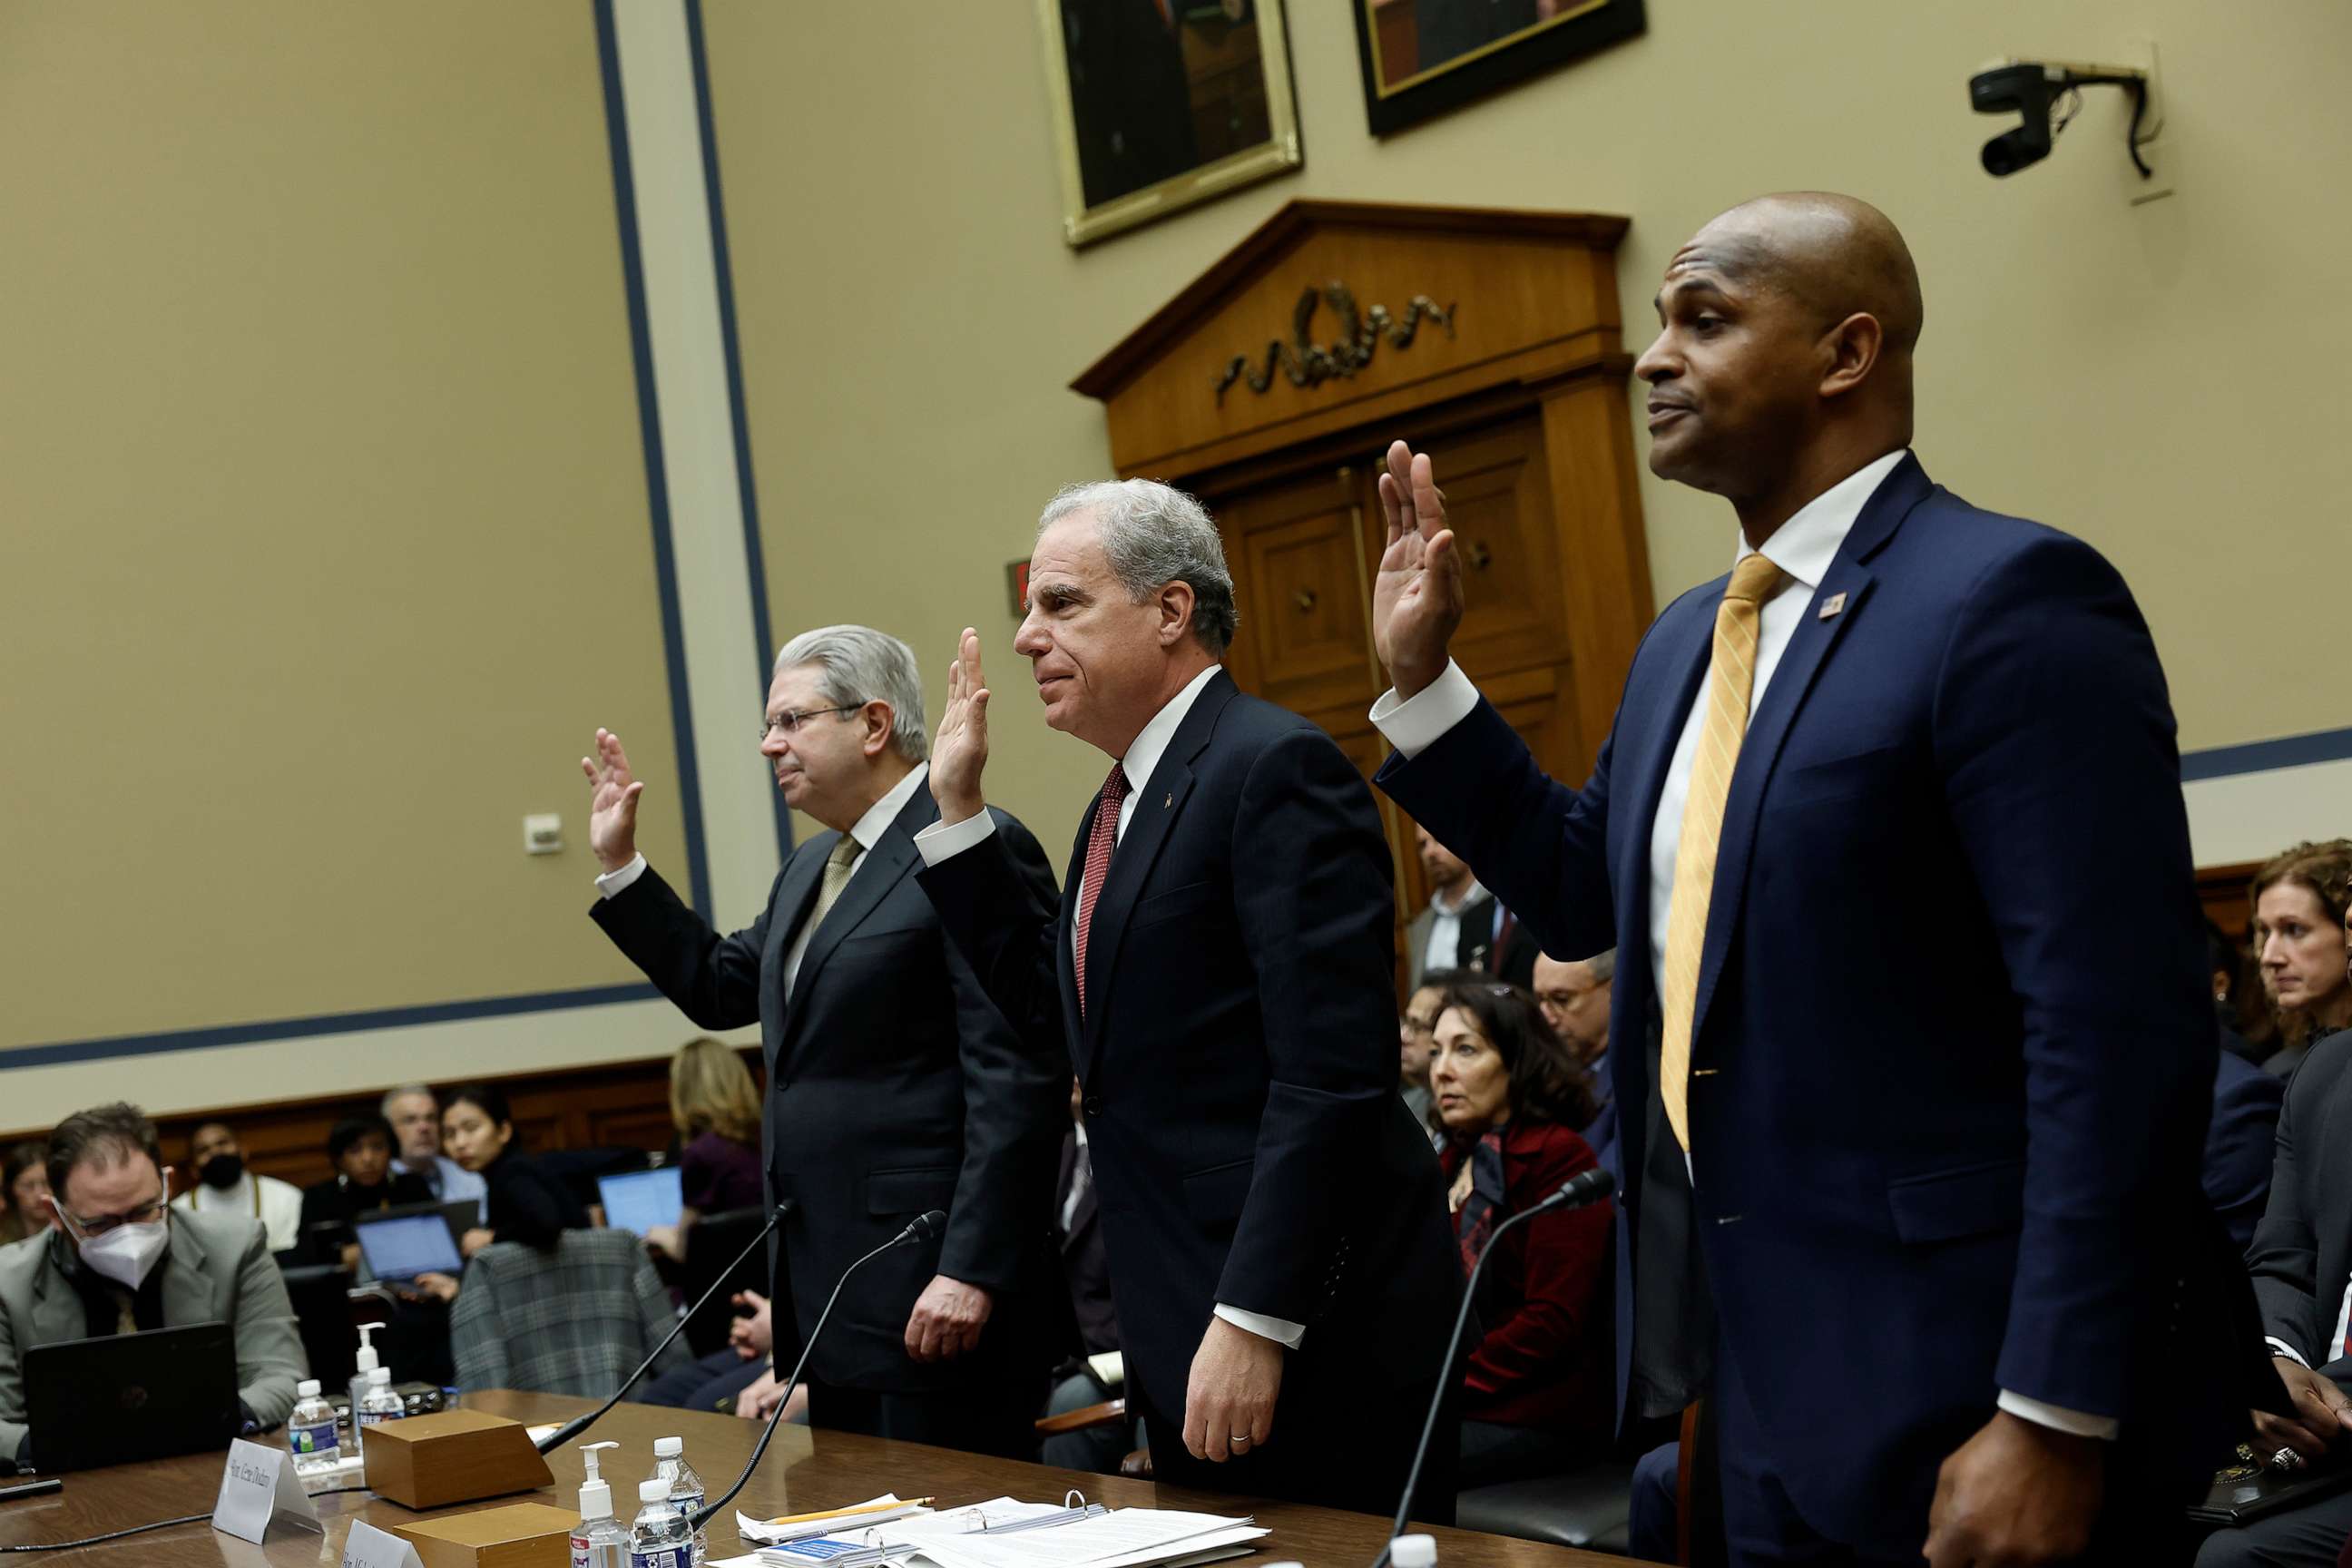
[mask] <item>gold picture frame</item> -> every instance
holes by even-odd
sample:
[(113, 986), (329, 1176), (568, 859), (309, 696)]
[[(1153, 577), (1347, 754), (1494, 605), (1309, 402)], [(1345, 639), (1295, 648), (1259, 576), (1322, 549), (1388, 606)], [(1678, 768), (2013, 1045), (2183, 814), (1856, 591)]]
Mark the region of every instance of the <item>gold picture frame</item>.
[[(1064, 205), (1064, 239), (1076, 248), (1303, 165), (1286, 32), (1286, 0), (1036, 0), (1045, 48), (1050, 112)], [(1185, 96), (1180, 114), (1173, 98), (1180, 88)]]

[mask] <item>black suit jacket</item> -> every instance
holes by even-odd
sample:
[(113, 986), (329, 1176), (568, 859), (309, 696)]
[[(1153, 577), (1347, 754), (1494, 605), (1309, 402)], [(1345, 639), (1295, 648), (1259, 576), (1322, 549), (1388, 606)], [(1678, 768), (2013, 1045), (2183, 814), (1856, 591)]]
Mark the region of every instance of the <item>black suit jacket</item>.
[[(1005, 1022), (942, 933), (929, 902), (908, 875), (919, 859), (911, 837), (937, 818), (932, 796), (919, 788), (870, 850), (805, 950), (790, 1002), (783, 992), (784, 956), (818, 893), (824, 866), (840, 835), (823, 832), (796, 847), (776, 879), (767, 909), (748, 929), (722, 938), (652, 871), (591, 912), (611, 938), (698, 1026), (717, 1030), (760, 1021), (770, 1086), (761, 1135), (770, 1200), (796, 1202), (782, 1228), (794, 1318), (805, 1337), (844, 1268), (927, 1209), (948, 1211), (945, 1237), (877, 1258), (850, 1281), (810, 1363), (817, 1379), (836, 1385), (903, 1393), (960, 1385), (1005, 1356), (1039, 1355), (1034, 1291), (1050, 1286), (1044, 1223), (1068, 1092), (1061, 1057), (1034, 1044)], [(904, 1354), (904, 1325), (921, 1289), (939, 1273), (992, 1290), (998, 1297), (979, 1359), (919, 1366)], [(1015, 818), (998, 813), (996, 826), (1008, 876), (1032, 899), (1054, 897), (1053, 874), (1034, 838)]]
[(2320, 1040), (2287, 1085), (2276, 1131), (2275, 1156), (2268, 1199), (2247, 1257), (2267, 1334), (2293, 1347), (2313, 1368), (2341, 1359), (2344, 1348), (2334, 1341), (2334, 1329), (2352, 1272), (2352, 1031)]
[[(1357, 1386), (1377, 1389), (1432, 1377), (1459, 1289), (1435, 1161), (1398, 1095), (1390, 859), (1369, 789), (1333, 742), (1307, 721), (1240, 692), (1222, 671), (1202, 689), (1145, 785), (1097, 901), (1089, 940), (1088, 1010), (1081, 1022), (1071, 961), (1073, 902), (1044, 900), (1002, 835), (918, 874), (948, 930), (1005, 1011), (1041, 1040), (1067, 1040), (1079, 1074), (1128, 1374), (1170, 1419), (1181, 1412), (1191, 1362), (1218, 1303), (1307, 1325), (1285, 1381), (1278, 1416), (1297, 1440), (1317, 1426), (1308, 1372), (1342, 1364)], [(1072, 864), (1083, 865), (1093, 811), (1078, 827)]]

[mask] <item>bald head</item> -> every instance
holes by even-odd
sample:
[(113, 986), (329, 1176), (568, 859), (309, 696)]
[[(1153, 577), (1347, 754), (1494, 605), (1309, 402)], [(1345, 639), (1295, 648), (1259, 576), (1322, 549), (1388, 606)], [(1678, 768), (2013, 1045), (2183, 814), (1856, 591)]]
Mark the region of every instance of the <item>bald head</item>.
[(1799, 192), (1764, 195), (1733, 207), (1704, 226), (1685, 249), (1716, 247), (1727, 273), (1784, 293), (1804, 305), (1823, 330), (1859, 312), (1878, 321), (1887, 353), (1907, 363), (1923, 328), (1923, 301), (1915, 263), (1899, 231), (1881, 211), (1857, 198), (1832, 193)]

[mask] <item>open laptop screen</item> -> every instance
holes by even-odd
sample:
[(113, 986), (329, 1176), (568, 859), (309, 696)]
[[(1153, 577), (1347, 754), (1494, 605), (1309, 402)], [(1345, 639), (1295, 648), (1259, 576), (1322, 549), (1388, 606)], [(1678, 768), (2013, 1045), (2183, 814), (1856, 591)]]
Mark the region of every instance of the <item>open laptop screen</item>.
[(446, 1219), (435, 1212), (362, 1221), (356, 1226), (356, 1236), (368, 1268), (378, 1279), (408, 1279), (429, 1270), (457, 1275), (464, 1266)]
[(684, 1210), (680, 1168), (670, 1166), (649, 1171), (599, 1177), (599, 1190), (608, 1226), (631, 1231), (642, 1237), (654, 1226), (675, 1226)]

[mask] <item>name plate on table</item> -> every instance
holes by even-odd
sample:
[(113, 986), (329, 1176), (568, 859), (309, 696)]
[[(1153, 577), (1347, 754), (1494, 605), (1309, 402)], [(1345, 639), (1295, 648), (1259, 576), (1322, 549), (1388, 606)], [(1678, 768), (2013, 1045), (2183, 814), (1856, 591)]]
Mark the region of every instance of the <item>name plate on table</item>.
[(289, 1525), (323, 1533), (323, 1526), (308, 1494), (303, 1489), (287, 1451), (239, 1438), (232, 1441), (212, 1523), (215, 1529), (259, 1545), (272, 1521), (284, 1520)]
[(341, 1561), (341, 1568), (423, 1568), (415, 1548), (405, 1540), (362, 1521), (354, 1521), (343, 1547)]

